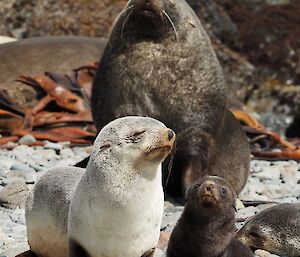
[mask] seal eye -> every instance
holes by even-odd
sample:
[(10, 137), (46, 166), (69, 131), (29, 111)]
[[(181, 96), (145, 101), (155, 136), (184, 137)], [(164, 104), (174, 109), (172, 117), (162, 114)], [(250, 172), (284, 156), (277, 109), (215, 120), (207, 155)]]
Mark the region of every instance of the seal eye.
[(256, 238), (256, 239), (260, 238), (260, 235), (257, 233), (252, 231), (252, 232), (249, 233), (251, 237)]
[(111, 145), (112, 144), (108, 143), (107, 144), (100, 146), (100, 152), (104, 151), (111, 147)]
[(221, 191), (222, 196), (225, 197), (227, 196), (227, 191), (225, 187), (221, 187), (220, 191)]
[(199, 185), (198, 183), (194, 185), (194, 189), (198, 189), (200, 187), (200, 183)]
[(145, 130), (137, 132), (136, 132), (131, 136), (134, 137), (139, 137), (137, 136), (141, 135), (147, 131)]

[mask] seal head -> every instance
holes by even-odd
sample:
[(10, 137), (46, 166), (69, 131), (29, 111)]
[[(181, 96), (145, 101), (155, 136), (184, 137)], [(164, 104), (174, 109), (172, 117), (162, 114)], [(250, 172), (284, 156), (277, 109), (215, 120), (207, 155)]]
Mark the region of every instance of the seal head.
[(72, 257), (78, 256), (78, 250), (92, 257), (101, 256), (126, 256), (139, 257), (155, 248), (158, 242), (163, 210), (163, 193), (161, 181), (161, 164), (172, 149), (175, 138), (175, 133), (160, 122), (154, 119), (146, 117), (124, 117), (111, 122), (101, 130), (94, 144), (94, 148), (85, 173), (75, 190), (74, 196), (71, 201), (69, 215), (68, 226), (69, 252)]
[(215, 176), (205, 176), (198, 181), (188, 190), (187, 194), (185, 207), (182, 216), (172, 232), (167, 252), (167, 257), (178, 257), (182, 256), (197, 257), (247, 257), (252, 255), (249, 249), (239, 242), (233, 239), (235, 231), (235, 209), (236, 195), (233, 189), (225, 180)]
[(248, 246), (253, 250), (262, 249), (278, 255), (285, 255), (293, 257), (300, 256), (300, 203), (284, 203), (266, 209), (249, 219), (241, 229), (237, 233), (236, 238)]

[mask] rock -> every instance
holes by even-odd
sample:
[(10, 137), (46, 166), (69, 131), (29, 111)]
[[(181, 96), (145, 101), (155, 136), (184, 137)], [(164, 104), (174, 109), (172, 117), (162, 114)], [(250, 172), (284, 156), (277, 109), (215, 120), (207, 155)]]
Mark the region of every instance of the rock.
[(253, 215), (257, 214), (260, 210), (256, 207), (251, 206), (246, 208), (240, 209), (237, 211), (237, 218), (242, 219), (246, 219), (253, 216)]
[(155, 250), (154, 257), (164, 257), (167, 255), (164, 253), (165, 252), (160, 249), (158, 248)]
[(19, 139), (18, 143), (21, 144), (29, 145), (35, 143), (36, 141), (35, 137), (33, 137), (33, 136), (29, 134), (30, 135), (26, 135)]
[(256, 173), (253, 175), (261, 180), (261, 181), (266, 180), (270, 180), (279, 179), (280, 177), (280, 170), (273, 166), (269, 166), (271, 167), (264, 167), (262, 171), (262, 172)]
[(10, 170), (15, 171), (19, 171), (24, 173), (24, 174), (32, 172), (35, 172), (35, 170), (31, 168), (27, 165), (26, 164), (16, 163), (17, 164), (13, 164), (10, 169)]
[(259, 250), (261, 249), (255, 251), (255, 255), (258, 257), (279, 257), (279, 256), (272, 254), (264, 250)]
[(25, 181), (16, 181), (7, 185), (0, 193), (0, 205), (5, 207), (8, 208), (14, 209), (18, 207), (23, 208), (24, 208), (25, 200), (26, 196), (28, 192), (28, 189), (26, 185)]
[(51, 149), (59, 151), (64, 147), (60, 144), (58, 143), (54, 143), (46, 140), (43, 142), (45, 143), (44, 147), (47, 149)]
[(0, 44), (12, 42), (16, 41), (16, 39), (11, 37), (4, 36), (0, 36)]
[(16, 163), (17, 164), (12, 165), (11, 170), (14, 171), (18, 171), (23, 173), (25, 177), (26, 183), (34, 183), (37, 179), (37, 177), (35, 169), (29, 167), (28, 165)]

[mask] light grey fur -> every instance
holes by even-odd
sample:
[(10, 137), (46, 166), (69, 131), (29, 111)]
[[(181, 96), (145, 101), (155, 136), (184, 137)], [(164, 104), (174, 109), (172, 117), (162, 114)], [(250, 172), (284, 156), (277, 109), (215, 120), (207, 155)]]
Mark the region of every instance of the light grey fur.
[(71, 167), (56, 167), (45, 172), (37, 181), (33, 189), (29, 194), (26, 201), (25, 214), (27, 228), (28, 242), (32, 250), (39, 256), (48, 257), (53, 256), (62, 257), (66, 257), (68, 249), (67, 236), (67, 229), (69, 205), (75, 189), (86, 169)]
[[(100, 256), (120, 256), (115, 254), (107, 255), (104, 251), (101, 255), (101, 249), (96, 249), (96, 253), (91, 250), (91, 246), (99, 247), (104, 239), (96, 236), (100, 226), (108, 228), (100, 231), (110, 237), (114, 232), (115, 223), (119, 223), (116, 229), (125, 230), (128, 226), (128, 236), (123, 243), (133, 242), (131, 246), (139, 251), (149, 250), (157, 244), (163, 206), (163, 193), (162, 189), (160, 164), (166, 156), (153, 160), (149, 159), (145, 152), (160, 144), (163, 135), (167, 135), (168, 129), (160, 122), (154, 119), (145, 117), (124, 117), (116, 120), (105, 126), (96, 139), (87, 169), (71, 167), (59, 167), (50, 169), (42, 175), (36, 183), (32, 192), (28, 195), (25, 212), (29, 243), (32, 251), (41, 257), (68, 257), (68, 239), (76, 240), (92, 257)], [(140, 221), (147, 223), (139, 225), (142, 235), (135, 235), (137, 240), (141, 237), (145, 239), (136, 244), (135, 239), (130, 237), (131, 221), (140, 219), (140, 217), (146, 217)], [(102, 214), (108, 212), (109, 219), (101, 225)], [(113, 249), (123, 241), (116, 240)], [(119, 213), (120, 209), (120, 215), (114, 220), (114, 212)], [(138, 212), (134, 211), (135, 205), (139, 208)], [(152, 217), (147, 221), (148, 214)], [(132, 136), (137, 133), (142, 135)], [(139, 252), (141, 257), (144, 252)], [(130, 217), (126, 219), (128, 212)], [(82, 242), (88, 239), (88, 243)], [(125, 250), (130, 249), (129, 245)]]

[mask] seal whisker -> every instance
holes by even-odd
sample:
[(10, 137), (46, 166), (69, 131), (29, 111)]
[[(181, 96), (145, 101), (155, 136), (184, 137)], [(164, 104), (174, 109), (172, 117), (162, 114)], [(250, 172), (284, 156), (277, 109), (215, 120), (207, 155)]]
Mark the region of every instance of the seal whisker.
[(162, 12), (166, 17), (170, 23), (174, 31), (176, 40), (178, 40), (178, 36), (176, 28), (171, 18), (164, 9)]
[(167, 187), (170, 178), (173, 166), (174, 159), (176, 151), (176, 145), (177, 141), (176, 139), (173, 145), (173, 148), (171, 152), (170, 158), (168, 166), (168, 175), (166, 181), (166, 185)]
[(134, 7), (134, 5), (131, 5), (129, 6), (120, 12), (122, 13), (119, 14), (119, 18), (120, 17), (126, 12)]
[(126, 24), (129, 18), (133, 12), (135, 10), (131, 10), (130, 9), (131, 9), (135, 6), (133, 5), (132, 5), (124, 10), (128, 11), (126, 10), (130, 10), (131, 11), (128, 13), (128, 14), (125, 18), (122, 25), (121, 30), (121, 38), (123, 38), (124, 30)]

